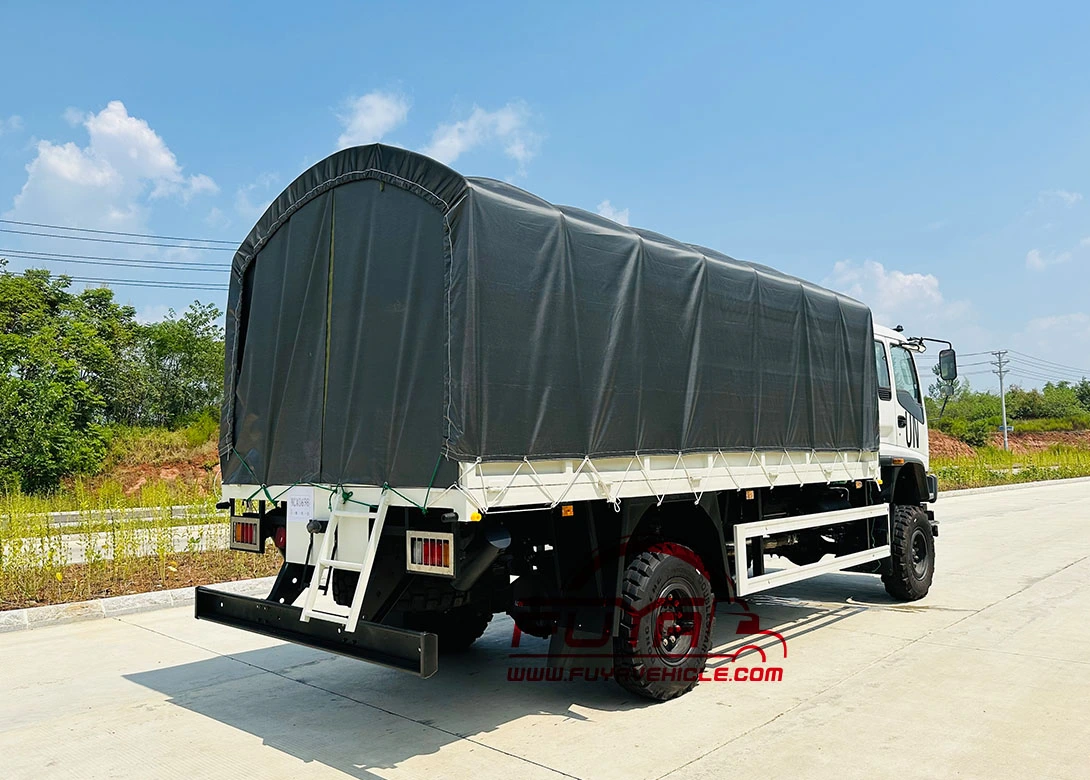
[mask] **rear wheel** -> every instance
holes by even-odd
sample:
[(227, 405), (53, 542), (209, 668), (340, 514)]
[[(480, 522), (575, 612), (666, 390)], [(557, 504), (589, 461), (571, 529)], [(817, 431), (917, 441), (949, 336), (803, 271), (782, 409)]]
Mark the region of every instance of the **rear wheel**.
[(714, 594), (699, 559), (690, 549), (669, 544), (665, 549), (643, 552), (631, 561), (626, 570), (622, 587), (622, 613), (619, 632), (614, 642), (615, 678), (625, 689), (651, 699), (666, 700), (682, 695), (693, 688), (705, 666), (712, 639), (712, 623), (714, 616)]
[(893, 513), (891, 543), (891, 556), (888, 567), (882, 577), (887, 593), (894, 598), (903, 601), (917, 600), (927, 595), (933, 579), (935, 551), (934, 536), (927, 514), (921, 506), (895, 505)]
[(492, 617), (492, 613), (478, 609), (469, 604), (444, 611), (408, 613), (405, 618), (405, 628), (433, 633), (438, 636), (438, 652), (445, 654), (465, 651), (484, 633)]

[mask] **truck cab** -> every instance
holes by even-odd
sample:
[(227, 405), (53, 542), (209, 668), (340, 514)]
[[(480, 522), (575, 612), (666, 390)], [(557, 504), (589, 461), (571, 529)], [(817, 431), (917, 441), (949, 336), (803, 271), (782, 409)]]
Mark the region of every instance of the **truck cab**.
[(874, 347), (877, 375), (880, 443), (880, 454), (883, 461), (899, 458), (906, 462), (917, 463), (925, 473), (929, 467), (928, 432), (922, 385), (914, 356), (921, 351), (920, 343), (907, 339), (900, 331), (882, 326), (874, 326)]

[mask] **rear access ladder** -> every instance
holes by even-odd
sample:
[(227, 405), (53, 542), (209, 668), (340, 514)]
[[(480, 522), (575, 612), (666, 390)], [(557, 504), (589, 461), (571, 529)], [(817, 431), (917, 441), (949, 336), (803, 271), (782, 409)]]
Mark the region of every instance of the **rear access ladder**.
[[(352, 506), (359, 506), (359, 510), (349, 507), (349, 499), (340, 492), (335, 494), (330, 514), (318, 553), (300, 617), (301, 622), (308, 622), (313, 618), (343, 625), (346, 632), (353, 632), (358, 624), (364, 598), (380, 541), (388, 507), (388, 491), (383, 491), (378, 505), (374, 507), (354, 502)], [(331, 578), (334, 570), (352, 571), (359, 574), (348, 617), (316, 609), (316, 605), (320, 584), (327, 571)], [(337, 545), (337, 528), (343, 520), (361, 520), (365, 536), (364, 556), (362, 562), (344, 560), (333, 558)]]

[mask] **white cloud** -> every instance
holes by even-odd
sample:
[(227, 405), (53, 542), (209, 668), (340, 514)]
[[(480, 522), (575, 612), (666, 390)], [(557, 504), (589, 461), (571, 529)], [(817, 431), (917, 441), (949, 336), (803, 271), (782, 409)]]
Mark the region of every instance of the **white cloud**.
[(1084, 311), (1039, 317), (1029, 320), (1021, 331), (1013, 335), (1011, 349), (1016, 349), (1041, 361), (1051, 361), (1058, 365), (1053, 368), (1042, 365), (1030, 370), (1031, 376), (1018, 376), (1018, 368), (1028, 369), (1033, 362), (1028, 363), (1023, 356), (1014, 355), (1016, 382), (1025, 386), (1039, 386), (1045, 381), (1042, 377), (1055, 379), (1075, 379), (1084, 373), (1078, 369), (1090, 369), (1090, 363), (1086, 356), (1090, 354), (1090, 315)]
[(542, 138), (530, 128), (532, 116), (528, 106), (523, 101), (513, 101), (494, 111), (488, 111), (475, 105), (468, 118), (455, 122), (442, 124), (434, 131), (431, 141), (423, 152), (445, 164), (451, 164), (463, 154), (477, 147), (498, 142), (505, 155), (517, 162), (520, 175), (525, 173), (526, 164), (536, 156)]
[(167, 314), (171, 311), (172, 307), (165, 304), (154, 304), (138, 308), (135, 317), (138, 322), (142, 324), (148, 324), (160, 321), (166, 318)]
[(99, 113), (82, 115), (79, 120), (88, 133), (89, 143), (82, 147), (74, 143), (37, 142), (37, 155), (27, 166), (28, 177), (9, 214), (49, 222), (101, 228), (128, 229), (144, 227), (152, 200), (175, 197), (185, 202), (199, 194), (218, 192), (218, 187), (208, 175), (186, 176), (172, 151), (146, 121), (130, 115), (122, 102), (113, 100)]
[(279, 178), (275, 173), (264, 172), (253, 182), (238, 188), (235, 199), (235, 209), (239, 214), (250, 222), (254, 222), (262, 215), (279, 191)]
[(1085, 336), (1090, 337), (1090, 315), (1083, 313), (1072, 313), (1061, 315), (1053, 315), (1031, 319), (1027, 324), (1024, 332), (1028, 335), (1033, 334), (1039, 334), (1060, 331), (1070, 333), (1081, 333)]
[(598, 204), (597, 209), (597, 213), (605, 218), (610, 219), (622, 225), (629, 225), (629, 209), (617, 209), (612, 206), (611, 201), (607, 199)]
[(902, 313), (906, 314), (937, 309), (944, 305), (944, 298), (939, 288), (939, 279), (931, 274), (907, 273), (894, 269), (886, 269), (883, 264), (872, 260), (867, 260), (860, 264), (850, 260), (836, 262), (832, 275), (823, 284), (859, 300), (871, 307), (877, 321), (887, 323), (894, 322)]
[(1059, 189), (1057, 190), (1043, 191), (1039, 193), (1038, 199), (1040, 204), (1045, 205), (1051, 202), (1057, 202), (1067, 207), (1070, 207), (1081, 201), (1083, 197), (1081, 193)]
[(394, 93), (374, 91), (359, 97), (353, 97), (346, 101), (338, 118), (345, 128), (338, 140), (338, 149), (378, 142), (388, 133), (405, 122), (411, 103), (404, 97)]
[(23, 128), (23, 122), (21, 117), (17, 115), (13, 115), (6, 118), (0, 117), (0, 136), (2, 136), (6, 133), (15, 132)]
[(1066, 251), (1046, 254), (1037, 249), (1032, 249), (1027, 253), (1025, 261), (1027, 269), (1038, 271), (1042, 271), (1050, 266), (1064, 263), (1070, 260), (1072, 256), (1070, 252)]
[(967, 300), (951, 299), (942, 291), (939, 278), (932, 274), (887, 269), (883, 264), (872, 260), (861, 262), (846, 260), (835, 264), (832, 274), (821, 282), (823, 286), (842, 292), (868, 305), (872, 310), (875, 323), (887, 326), (904, 325), (908, 335), (923, 335), (950, 340), (959, 351), (993, 349), (995, 334), (977, 323), (973, 305)]

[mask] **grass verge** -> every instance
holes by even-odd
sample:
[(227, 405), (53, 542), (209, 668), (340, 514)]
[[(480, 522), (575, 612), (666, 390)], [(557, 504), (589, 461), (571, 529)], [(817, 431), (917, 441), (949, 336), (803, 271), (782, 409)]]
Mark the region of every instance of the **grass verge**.
[(0, 610), (13, 609), (79, 601), (275, 575), (279, 568), (281, 557), (274, 552), (260, 555), (222, 550), (168, 555), (163, 567), (156, 556), (115, 561), (109, 560), (58, 566), (34, 572), (0, 570)]
[(1015, 453), (992, 447), (983, 447), (978, 449), (975, 457), (933, 458), (931, 462), (932, 469), (939, 479), (940, 490), (948, 490), (1090, 476), (1090, 449), (1062, 445), (1056, 445), (1043, 451), (1027, 453)]

